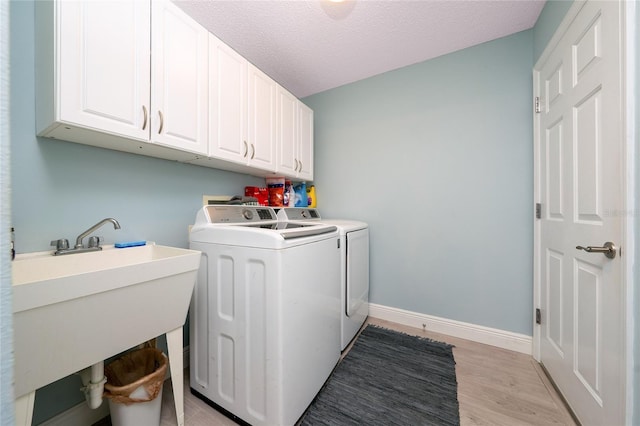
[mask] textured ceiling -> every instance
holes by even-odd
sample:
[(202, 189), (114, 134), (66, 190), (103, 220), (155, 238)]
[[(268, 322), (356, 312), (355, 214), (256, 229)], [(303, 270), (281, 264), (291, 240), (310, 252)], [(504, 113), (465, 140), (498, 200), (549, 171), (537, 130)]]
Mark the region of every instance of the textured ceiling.
[(324, 0), (299, 0), (293, 1), (271, 0), (173, 0), (185, 11), (210, 31), (295, 95), (300, 98), (385, 72), (528, 29), (533, 27), (544, 5), (544, 0), (385, 0), (356, 0), (334, 3)]

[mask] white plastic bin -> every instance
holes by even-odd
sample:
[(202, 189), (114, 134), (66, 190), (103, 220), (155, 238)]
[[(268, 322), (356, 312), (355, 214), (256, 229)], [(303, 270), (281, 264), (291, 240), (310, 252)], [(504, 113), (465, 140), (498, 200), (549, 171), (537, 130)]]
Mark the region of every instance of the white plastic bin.
[[(140, 402), (127, 405), (123, 403), (118, 403), (109, 398), (109, 407), (112, 426), (144, 426), (159, 425), (161, 416), (162, 387), (157, 397), (147, 402)], [(148, 398), (148, 394), (143, 386), (139, 386), (131, 395), (131, 397), (138, 398)]]
[(105, 369), (107, 379), (104, 396), (109, 399), (111, 422), (113, 426), (151, 426), (160, 424), (162, 396), (162, 389), (168, 363), (166, 355), (156, 348), (145, 348), (128, 353), (109, 364)]

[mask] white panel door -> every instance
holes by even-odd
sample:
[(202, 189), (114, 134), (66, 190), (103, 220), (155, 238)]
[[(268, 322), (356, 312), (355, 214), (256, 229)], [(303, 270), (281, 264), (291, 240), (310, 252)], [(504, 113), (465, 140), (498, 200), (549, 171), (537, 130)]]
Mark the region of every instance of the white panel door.
[(253, 167), (269, 171), (275, 171), (276, 145), (276, 95), (277, 83), (253, 65), (249, 63), (248, 68), (248, 132), (249, 154), (249, 164)]
[(542, 206), (538, 248), (541, 320), (540, 333), (540, 359), (582, 423), (597, 425), (620, 425), (624, 423), (624, 343), (623, 264), (619, 247), (616, 257), (611, 259), (602, 254), (579, 250), (577, 246), (600, 246), (609, 241), (618, 246), (623, 243), (623, 218), (619, 212), (625, 211), (623, 196), (624, 169), (623, 154), (620, 36), (621, 3), (589, 1), (584, 4), (556, 47), (539, 69), (536, 78), (542, 109), (537, 126), (539, 153), (539, 190)]
[(151, 96), (152, 112), (151, 141), (167, 146), (208, 156), (208, 31), (187, 15), (169, 0), (153, 0), (152, 5), (152, 85)]
[(138, 139), (149, 140), (148, 120), (150, 81), (150, 10), (148, 2), (134, 1), (93, 1), (89, 2), (69, 1), (56, 2), (59, 15), (60, 38), (58, 45), (60, 52), (58, 77), (59, 81), (60, 120), (82, 126)]
[(229, 160), (243, 164), (247, 163), (249, 148), (247, 140), (247, 60), (214, 36), (210, 34), (209, 39), (209, 116), (209, 154), (213, 157)]

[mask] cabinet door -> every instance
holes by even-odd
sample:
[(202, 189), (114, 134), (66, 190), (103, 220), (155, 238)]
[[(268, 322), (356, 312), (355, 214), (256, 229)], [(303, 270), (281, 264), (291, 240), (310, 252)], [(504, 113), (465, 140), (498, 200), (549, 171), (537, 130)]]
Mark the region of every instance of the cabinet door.
[(310, 108), (298, 100), (298, 132), (299, 136), (298, 141), (298, 153), (297, 158), (299, 163), (298, 172), (298, 177), (302, 180), (313, 180), (313, 154), (314, 130), (313, 121), (314, 117), (313, 112)]
[(210, 34), (209, 39), (209, 156), (245, 164), (248, 158), (249, 152), (247, 137), (247, 61), (241, 56), (214, 36)]
[(58, 43), (59, 57), (57, 77), (58, 81), (59, 117), (61, 121), (137, 139), (148, 140), (149, 124), (145, 119), (149, 114), (150, 66), (149, 52), (150, 38), (150, 3), (132, 0), (115, 2), (111, 1), (63, 1), (57, 2), (60, 34)]
[(297, 152), (297, 99), (282, 87), (277, 86), (277, 137), (278, 143), (277, 166), (277, 172), (285, 174), (293, 177), (297, 176), (298, 167)]
[(276, 139), (276, 93), (277, 83), (253, 65), (248, 64), (248, 87), (249, 91), (248, 102), (249, 109), (248, 114), (249, 164), (254, 167), (270, 171), (275, 171)]
[(152, 112), (151, 141), (167, 146), (204, 155), (208, 155), (208, 31), (168, 0), (153, 0), (152, 5), (152, 82), (151, 97)]

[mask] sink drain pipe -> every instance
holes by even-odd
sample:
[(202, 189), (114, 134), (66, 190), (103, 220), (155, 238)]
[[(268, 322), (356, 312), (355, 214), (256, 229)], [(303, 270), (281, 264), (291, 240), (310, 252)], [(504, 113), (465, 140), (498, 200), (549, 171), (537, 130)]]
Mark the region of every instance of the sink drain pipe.
[(84, 387), (80, 390), (84, 392), (86, 401), (91, 409), (97, 409), (102, 403), (102, 398), (104, 390), (104, 385), (107, 381), (104, 372), (104, 360), (81, 371), (79, 374), (82, 380)]

